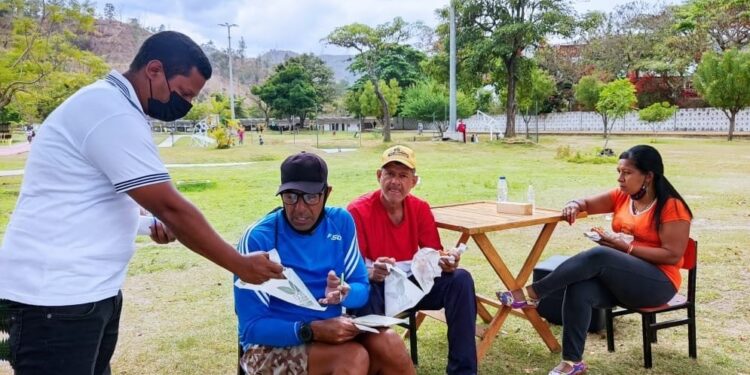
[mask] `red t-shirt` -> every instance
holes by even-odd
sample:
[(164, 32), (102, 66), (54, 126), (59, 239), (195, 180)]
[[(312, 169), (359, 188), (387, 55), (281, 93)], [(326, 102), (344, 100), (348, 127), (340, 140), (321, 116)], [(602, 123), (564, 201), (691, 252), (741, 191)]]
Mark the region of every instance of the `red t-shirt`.
[[(662, 246), (660, 237), (654, 225), (654, 216), (655, 204), (646, 211), (634, 216), (631, 206), (631, 197), (619, 189), (615, 189), (610, 192), (610, 197), (614, 205), (614, 210), (612, 224), (613, 231), (634, 235), (633, 245), (637, 246), (656, 247)], [(669, 198), (661, 211), (661, 224), (680, 220), (691, 221), (691, 217), (686, 207), (679, 199)], [(662, 264), (657, 265), (673, 283), (678, 290), (681, 282), (680, 268), (683, 264), (684, 258), (672, 265)]]
[(403, 220), (398, 224), (393, 224), (389, 217), (381, 200), (381, 191), (377, 190), (359, 197), (349, 204), (347, 208), (352, 215), (356, 225), (358, 242), (361, 253), (364, 257), (373, 261), (380, 257), (392, 257), (399, 261), (407, 261), (411, 260), (419, 248), (427, 247), (439, 250), (443, 250), (433, 214), (428, 203), (412, 195), (408, 195), (403, 202), (404, 208)]

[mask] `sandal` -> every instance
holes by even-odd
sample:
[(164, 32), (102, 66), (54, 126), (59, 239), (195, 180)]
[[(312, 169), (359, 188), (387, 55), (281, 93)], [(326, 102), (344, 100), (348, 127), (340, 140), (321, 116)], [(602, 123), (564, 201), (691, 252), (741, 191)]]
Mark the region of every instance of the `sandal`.
[(510, 307), (514, 309), (534, 308), (538, 307), (539, 299), (532, 299), (527, 297), (521, 288), (522, 293), (524, 293), (525, 299), (519, 300), (520, 299), (515, 299), (511, 291), (500, 292), (496, 292), (496, 296), (500, 301), (502, 305)]
[[(584, 374), (588, 371), (588, 367), (584, 361), (577, 362), (567, 361), (562, 361), (560, 364), (549, 372), (548, 375), (575, 375)], [(567, 364), (571, 367), (569, 371), (563, 371), (558, 369), (563, 363)]]

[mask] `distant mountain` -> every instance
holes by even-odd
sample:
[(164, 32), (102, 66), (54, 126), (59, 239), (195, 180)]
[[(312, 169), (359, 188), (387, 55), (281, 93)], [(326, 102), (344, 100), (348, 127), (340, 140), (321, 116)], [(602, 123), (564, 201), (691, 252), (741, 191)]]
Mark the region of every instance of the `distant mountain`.
[(344, 80), (350, 85), (354, 83), (359, 77), (359, 76), (352, 73), (347, 69), (350, 64), (353, 57), (352, 55), (320, 55), (319, 57), (333, 70), (335, 78), (337, 82)]
[[(348, 71), (348, 67), (350, 64), (353, 56), (349, 55), (325, 55), (318, 55), (332, 70), (334, 73), (335, 81), (338, 82), (344, 80), (351, 84), (359, 77)], [(268, 63), (274, 66), (283, 62), (290, 58), (301, 55), (293, 51), (283, 50), (271, 50), (259, 56), (258, 58), (263, 60), (264, 63)]]
[[(141, 44), (152, 32), (135, 23), (125, 23), (114, 20), (97, 19), (95, 30), (92, 35), (83, 42), (82, 48), (89, 50), (101, 57), (114, 69), (125, 71)], [(256, 57), (233, 57), (233, 77), (235, 81), (236, 92), (241, 95), (247, 95), (251, 86), (262, 83), (272, 73), (275, 66), (300, 54), (293, 51), (283, 50), (271, 50)], [(225, 50), (216, 47), (214, 43), (210, 42), (201, 46), (211, 62), (214, 72), (206, 87), (208, 92), (225, 90), (228, 85), (228, 58)], [(320, 58), (333, 70), (336, 83), (344, 80), (351, 84), (356, 80), (356, 76), (347, 70), (352, 55), (321, 55)]]

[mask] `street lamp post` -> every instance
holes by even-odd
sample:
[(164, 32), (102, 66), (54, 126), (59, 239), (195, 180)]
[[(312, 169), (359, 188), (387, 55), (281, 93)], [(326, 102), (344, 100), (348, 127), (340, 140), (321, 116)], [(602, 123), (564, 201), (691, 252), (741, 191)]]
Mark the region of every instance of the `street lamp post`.
[(235, 118), (234, 92), (233, 84), (232, 63), (231, 38), (231, 28), (239, 26), (236, 24), (232, 24), (225, 22), (226, 23), (219, 24), (219, 26), (226, 27), (228, 36), (228, 56), (229, 78), (229, 93), (230, 99), (231, 119), (234, 120)]

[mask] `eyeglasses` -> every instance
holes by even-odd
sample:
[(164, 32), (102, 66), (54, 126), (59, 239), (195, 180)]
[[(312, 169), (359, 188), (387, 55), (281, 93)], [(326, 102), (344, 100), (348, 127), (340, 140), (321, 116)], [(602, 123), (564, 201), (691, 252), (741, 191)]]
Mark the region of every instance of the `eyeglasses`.
[(289, 191), (281, 193), (281, 197), (284, 204), (291, 205), (295, 205), (298, 201), (301, 196), (302, 200), (308, 205), (313, 205), (318, 204), (321, 200), (323, 193), (313, 193), (315, 194), (307, 193), (300, 193)]

